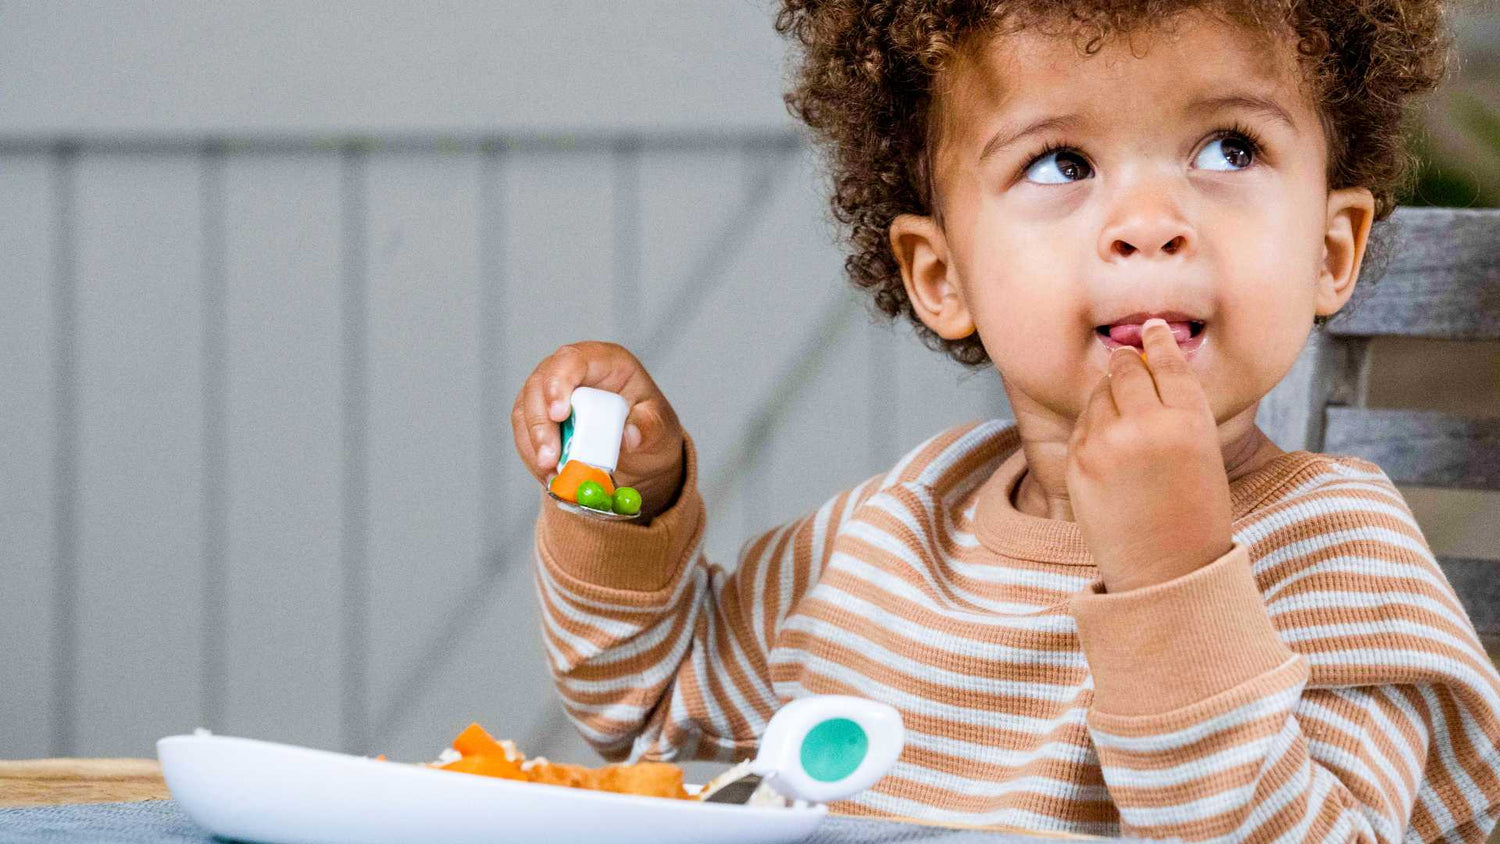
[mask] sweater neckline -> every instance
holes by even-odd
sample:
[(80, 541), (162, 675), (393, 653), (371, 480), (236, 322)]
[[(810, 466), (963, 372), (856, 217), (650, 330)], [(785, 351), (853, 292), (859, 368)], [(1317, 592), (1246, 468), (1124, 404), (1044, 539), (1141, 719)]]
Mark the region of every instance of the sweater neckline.
[[(1014, 504), (1015, 492), (1026, 471), (1025, 453), (1021, 448), (1018, 428), (1013, 424), (1002, 433), (1001, 452), (1008, 452), (988, 479), (977, 488), (973, 527), (976, 538), (987, 549), (1002, 556), (1039, 562), (1092, 567), (1094, 562), (1083, 539), (1077, 522), (1036, 516), (1022, 512)], [(1281, 454), (1258, 469), (1231, 482), (1232, 519), (1237, 522), (1280, 489), (1306, 466), (1320, 459), (1321, 455), (1306, 450)]]

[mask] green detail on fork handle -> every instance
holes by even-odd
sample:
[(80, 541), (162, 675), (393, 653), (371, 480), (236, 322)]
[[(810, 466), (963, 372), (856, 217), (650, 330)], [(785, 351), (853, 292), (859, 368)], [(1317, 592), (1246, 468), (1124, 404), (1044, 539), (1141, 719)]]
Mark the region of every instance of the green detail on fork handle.
[(837, 718), (823, 721), (807, 733), (802, 742), (800, 761), (805, 772), (814, 779), (824, 782), (834, 782), (842, 779), (853, 773), (864, 760), (869, 744), (867, 735), (857, 723), (847, 718)]
[(569, 415), (561, 424), (561, 429), (560, 433), (561, 439), (560, 454), (555, 468), (559, 473), (566, 464), (569, 458), (571, 442), (573, 436), (575, 423), (575, 413), (571, 411)]

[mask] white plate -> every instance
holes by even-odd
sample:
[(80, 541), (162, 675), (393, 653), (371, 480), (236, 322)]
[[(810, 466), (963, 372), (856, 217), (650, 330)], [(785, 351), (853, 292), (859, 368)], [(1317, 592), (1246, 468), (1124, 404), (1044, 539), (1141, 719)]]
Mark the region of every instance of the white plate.
[(216, 836), (277, 844), (325, 844), (429, 841), (462, 842), (541, 841), (557, 844), (574, 841), (659, 842), (697, 842), (703, 844), (766, 844), (799, 841), (809, 835), (826, 814), (826, 807), (757, 808), (591, 791), (472, 775), (252, 739), (206, 735), (180, 735), (159, 739), (156, 749), (171, 796), (194, 821)]

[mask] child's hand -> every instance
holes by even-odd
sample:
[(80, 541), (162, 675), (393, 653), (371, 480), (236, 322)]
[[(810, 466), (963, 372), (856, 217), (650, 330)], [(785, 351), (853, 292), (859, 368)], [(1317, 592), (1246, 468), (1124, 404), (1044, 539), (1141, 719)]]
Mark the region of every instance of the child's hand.
[(515, 449), (531, 473), (544, 484), (555, 471), (561, 444), (559, 424), (570, 414), (569, 398), (575, 387), (584, 385), (621, 394), (630, 404), (618, 464), (613, 476), (617, 485), (635, 487), (642, 495), (641, 517), (646, 520), (662, 512), (676, 499), (683, 481), (684, 435), (674, 410), (636, 357), (618, 344), (589, 341), (563, 345), (540, 363), (523, 384), (511, 412)]
[(1120, 592), (1171, 580), (1206, 565), (1231, 550), (1231, 499), (1216, 424), (1206, 396), (1164, 321), (1153, 318), (1143, 326), (1143, 344), (1147, 360), (1133, 350), (1114, 350), (1108, 372), (1095, 389), (1071, 436), (1066, 479), (1073, 510), (1108, 592)]

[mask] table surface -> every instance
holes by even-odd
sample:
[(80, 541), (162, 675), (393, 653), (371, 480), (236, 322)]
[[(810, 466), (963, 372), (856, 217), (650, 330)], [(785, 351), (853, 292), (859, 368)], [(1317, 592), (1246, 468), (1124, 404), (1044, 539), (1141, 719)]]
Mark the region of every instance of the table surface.
[(153, 759), (127, 758), (105, 759), (77, 759), (60, 758), (12, 761), (0, 760), (0, 808), (37, 806), (70, 803), (106, 803), (170, 798), (170, 794), (163, 780), (159, 763)]
[[(203, 844), (219, 841), (197, 827), (171, 799), (118, 803), (82, 803), (0, 809), (0, 838), (9, 844), (30, 844), (36, 842), (78, 841), (93, 844), (155, 844), (159, 842), (196, 842)], [(1055, 840), (1019, 834), (954, 829), (852, 817), (828, 816), (807, 840), (805, 844), (853, 844), (857, 842), (892, 844), (899, 842), (941, 842), (945, 844), (1028, 844)]]
[[(86, 841), (101, 844), (144, 844), (148, 842), (216, 842), (171, 800), (155, 759), (47, 759), (43, 760), (0, 761), (0, 840), (22, 844), (33, 842)], [(1086, 837), (956, 828), (829, 815), (807, 840), (807, 844), (831, 844), (916, 842), (1036, 844), (1040, 841), (1056, 844), (1057, 839), (1082, 839)]]

